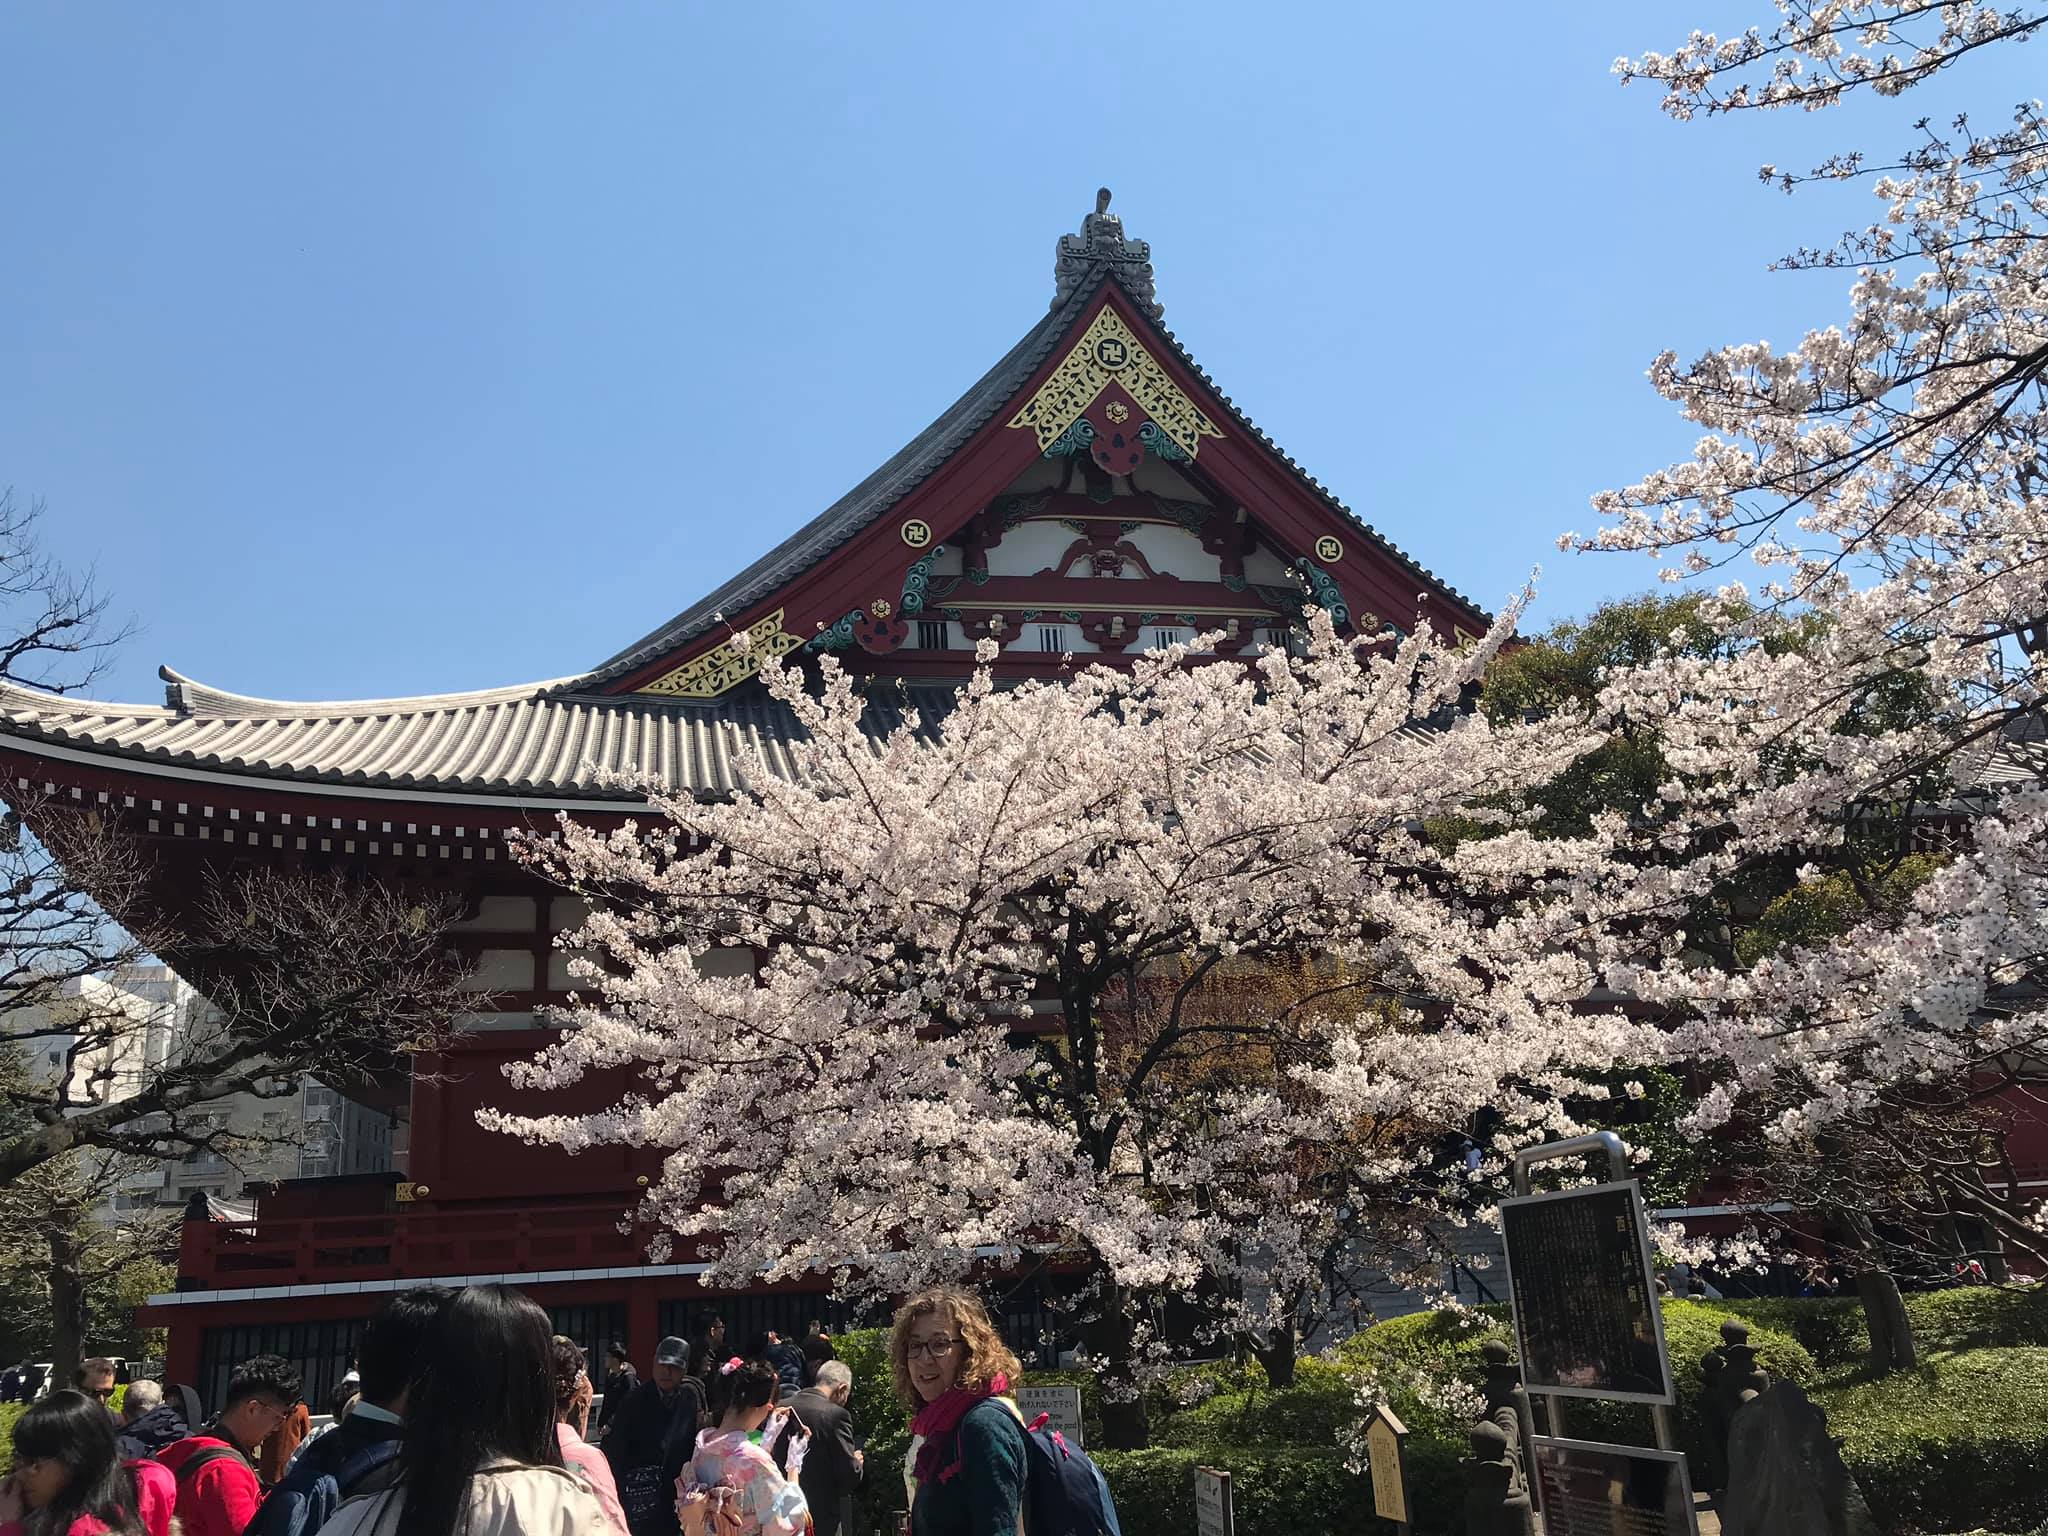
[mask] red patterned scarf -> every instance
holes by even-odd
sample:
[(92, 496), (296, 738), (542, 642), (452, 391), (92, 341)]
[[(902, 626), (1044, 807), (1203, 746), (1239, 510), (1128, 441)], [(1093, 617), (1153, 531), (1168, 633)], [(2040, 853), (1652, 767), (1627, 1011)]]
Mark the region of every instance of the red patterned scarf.
[(963, 1460), (959, 1445), (958, 1429), (968, 1412), (986, 1399), (1007, 1393), (1009, 1385), (1006, 1375), (998, 1374), (979, 1392), (956, 1386), (921, 1407), (910, 1425), (914, 1435), (923, 1437), (913, 1468), (917, 1483), (947, 1482), (960, 1471)]

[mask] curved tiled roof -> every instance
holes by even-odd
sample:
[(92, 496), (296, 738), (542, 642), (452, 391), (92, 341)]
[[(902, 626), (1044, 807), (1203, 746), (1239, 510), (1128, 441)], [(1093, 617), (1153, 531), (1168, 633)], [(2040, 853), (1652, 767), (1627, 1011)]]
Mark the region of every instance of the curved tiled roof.
[[(163, 706), (106, 703), (0, 684), (0, 736), (57, 744), (98, 754), (255, 778), (351, 786), (569, 799), (620, 798), (607, 773), (648, 773), (672, 789), (713, 796), (740, 790), (761, 770), (784, 775), (794, 772), (789, 749), (802, 735), (790, 712), (757, 688), (711, 703), (680, 703), (635, 696), (603, 696), (567, 691), (562, 683), (537, 683), (482, 691), (395, 699), (301, 704), (241, 696), (207, 688), (164, 668), (168, 703)], [(912, 706), (932, 720), (952, 705), (953, 688), (933, 685), (880, 694), (870, 700), (865, 722), (877, 735), (894, 727)]]
[[(602, 663), (581, 681), (593, 686), (612, 681), (671, 652), (713, 628), (722, 617), (735, 619), (857, 536), (936, 471), (1022, 388), (1086, 311), (1105, 284), (1116, 283), (1148, 316), (1155, 309), (1150, 292), (1135, 293), (1110, 263), (1100, 262), (1069, 290), (1064, 287), (1050, 312), (965, 394), (883, 466), (774, 549), (677, 616)], [(1300, 466), (1226, 396), (1173, 332), (1155, 319), (1147, 322), (1173, 353), (1217, 398), (1231, 420), (1270, 453), (1345, 522), (1404, 570), (1486, 618), (1489, 612), (1421, 565), (1366, 522)]]

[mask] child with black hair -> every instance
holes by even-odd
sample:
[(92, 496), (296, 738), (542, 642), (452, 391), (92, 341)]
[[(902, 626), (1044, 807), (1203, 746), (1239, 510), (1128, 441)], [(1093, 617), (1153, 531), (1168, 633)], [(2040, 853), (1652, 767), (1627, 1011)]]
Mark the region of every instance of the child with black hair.
[(739, 1536), (802, 1536), (811, 1521), (798, 1478), (808, 1435), (797, 1435), (789, 1449), (787, 1474), (778, 1467), (771, 1451), (788, 1423), (789, 1411), (775, 1407), (779, 1377), (766, 1362), (734, 1359), (719, 1367), (717, 1387), (724, 1405), (718, 1427), (699, 1432), (693, 1457), (678, 1482), (679, 1506), (684, 1530), (736, 1531)]

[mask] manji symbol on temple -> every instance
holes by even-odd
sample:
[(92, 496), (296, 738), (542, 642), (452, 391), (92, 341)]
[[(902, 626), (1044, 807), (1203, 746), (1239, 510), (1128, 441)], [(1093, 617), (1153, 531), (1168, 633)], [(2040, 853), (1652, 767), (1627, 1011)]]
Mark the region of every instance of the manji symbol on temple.
[[(785, 767), (795, 725), (755, 676), (761, 656), (837, 657), (867, 681), (874, 724), (886, 730), (909, 704), (935, 713), (969, 672), (979, 639), (998, 641), (1000, 676), (1042, 676), (1220, 630), (1226, 655), (1283, 644), (1311, 605), (1355, 629), (1429, 619), (1439, 631), (1480, 632), (1487, 616), (1356, 518), (1244, 416), (1162, 324), (1147, 243), (1126, 237), (1103, 192), (1078, 233), (1059, 238), (1051, 309), (977, 383), (847, 495), (700, 601), (590, 670), (551, 681), (428, 697), (297, 704), (224, 693), (166, 669), (163, 705), (120, 705), (0, 688), (0, 787), (100, 806), (148, 842), (167, 883), (205, 863), (348, 867), (461, 894), (478, 998), (459, 1047), (382, 1088), (380, 1106), (410, 1120), (406, 1166), (386, 1176), (290, 1181), (261, 1196), (253, 1222), (188, 1221), (176, 1292), (153, 1299), (145, 1320), (170, 1328), (169, 1376), (217, 1393), (232, 1362), (264, 1348), (298, 1358), (318, 1402), (343, 1368), (359, 1322), (406, 1280), (484, 1276), (520, 1283), (586, 1345), (623, 1337), (639, 1361), (692, 1310), (713, 1303), (738, 1332), (839, 1316), (823, 1295), (779, 1291), (711, 1300), (686, 1265), (652, 1264), (618, 1224), (654, 1158), (618, 1148), (571, 1156), (481, 1131), (473, 1112), (484, 1103), (531, 1108), (498, 1071), (545, 1039), (534, 1010), (566, 1000), (565, 958), (552, 944), (582, 913), (511, 860), (505, 839), (568, 812), (613, 826), (646, 810), (603, 785), (604, 770), (637, 770), (704, 797), (727, 795)], [(1017, 1295), (1014, 1321), (1028, 1327), (1034, 1302)]]

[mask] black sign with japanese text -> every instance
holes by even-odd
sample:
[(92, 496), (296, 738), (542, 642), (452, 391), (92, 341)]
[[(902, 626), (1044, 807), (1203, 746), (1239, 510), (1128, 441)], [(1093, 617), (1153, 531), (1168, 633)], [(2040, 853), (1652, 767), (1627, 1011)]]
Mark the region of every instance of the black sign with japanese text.
[(1674, 1400), (1648, 1252), (1646, 1225), (1637, 1186), (1631, 1181), (1501, 1201), (1501, 1219), (1524, 1382), (1531, 1391), (1669, 1403)]

